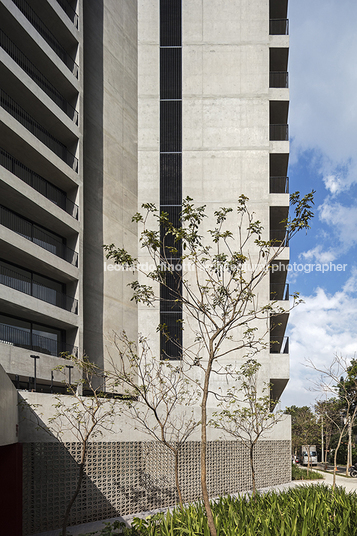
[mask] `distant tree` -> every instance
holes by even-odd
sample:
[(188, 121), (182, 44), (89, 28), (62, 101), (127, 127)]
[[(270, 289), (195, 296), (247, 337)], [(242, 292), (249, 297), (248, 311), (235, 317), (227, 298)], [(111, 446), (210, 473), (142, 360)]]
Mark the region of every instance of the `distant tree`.
[(270, 430), (283, 418), (284, 414), (282, 411), (274, 411), (276, 403), (271, 400), (270, 395), (270, 384), (258, 382), (258, 373), (261, 365), (254, 359), (249, 359), (241, 366), (240, 371), (237, 376), (237, 385), (230, 388), (220, 405), (220, 410), (213, 413), (213, 418), (210, 423), (216, 428), (221, 429), (227, 433), (240, 440), (243, 446), (248, 450), (252, 477), (253, 496), (256, 497), (256, 473), (254, 461), (254, 451), (257, 443), (264, 433)]
[(301, 448), (304, 444), (308, 450), (308, 471), (310, 467), (310, 446), (319, 443), (319, 427), (317, 421), (316, 416), (312, 411), (310, 407), (306, 406), (300, 407), (294, 405), (285, 409), (285, 413), (291, 415), (292, 421), (292, 444), (295, 455), (296, 453), (301, 452)]
[(343, 408), (340, 400), (336, 398), (330, 398), (326, 400), (322, 400), (318, 401), (315, 405), (315, 412), (319, 417), (321, 421), (322, 426), (322, 430), (324, 437), (325, 441), (324, 448), (325, 453), (324, 458), (327, 462), (327, 454), (331, 449), (333, 445), (332, 443), (332, 439), (336, 430), (336, 426), (343, 423)]
[[(357, 365), (355, 360), (347, 358), (338, 354), (335, 354), (330, 364), (323, 368), (317, 367), (310, 358), (305, 365), (320, 373), (320, 380), (314, 381), (315, 389), (323, 393), (330, 393), (332, 397), (338, 397), (343, 407), (344, 417), (343, 421), (333, 421), (339, 434), (337, 445), (334, 452), (334, 466), (337, 467), (337, 461), (338, 451), (341, 445), (343, 437), (346, 435), (351, 438), (353, 426), (356, 420), (357, 412)], [(352, 450), (348, 449), (347, 455), (346, 474), (348, 476), (348, 469)], [(333, 487), (335, 489), (335, 472), (334, 470)]]

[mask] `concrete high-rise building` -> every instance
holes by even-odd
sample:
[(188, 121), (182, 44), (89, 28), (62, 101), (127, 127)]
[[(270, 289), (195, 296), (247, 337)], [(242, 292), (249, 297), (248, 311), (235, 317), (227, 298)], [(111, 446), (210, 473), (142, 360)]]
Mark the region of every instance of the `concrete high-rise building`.
[[(130, 219), (143, 202), (153, 202), (176, 220), (184, 197), (191, 196), (198, 204), (206, 204), (209, 215), (220, 206), (234, 206), (240, 194), (245, 194), (265, 230), (264, 238), (284, 239), (283, 219), (287, 217), (289, 201), (287, 172), (289, 152), (288, 129), (288, 35), (287, 0), (28, 0), (0, 0), (0, 364), (16, 388), (45, 393), (61, 392), (60, 376), (53, 369), (64, 362), (60, 352), (86, 354), (104, 369), (108, 364), (112, 333), (125, 329), (133, 339), (139, 331), (149, 336), (155, 350), (160, 351), (160, 339), (153, 327), (163, 321), (173, 329), (182, 312), (155, 308), (151, 311), (133, 304), (127, 284), (134, 276), (129, 272), (116, 271), (105, 265), (103, 243), (126, 247), (136, 257), (138, 253), (137, 229)], [(272, 397), (278, 400), (289, 378), (288, 342), (285, 336), (288, 313), (282, 314), (271, 336), (275, 343), (261, 355), (265, 380), (272, 384)], [(281, 480), (289, 478), (289, 471), (274, 466), (289, 458), (289, 428), (284, 424), (268, 444), (270, 470)], [(280, 270), (262, 281), (260, 299), (287, 302), (286, 272)], [(142, 448), (137, 439), (125, 439), (125, 434), (117, 440), (129, 450)], [(104, 518), (120, 507), (101, 491), (109, 510), (103, 510)], [(0, 446), (13, 442), (15, 435), (8, 431), (0, 437)], [(289, 261), (289, 247), (279, 256), (282, 264)], [(50, 526), (27, 523), (34, 530)], [(122, 509), (140, 508), (129, 501)], [(175, 358), (173, 347), (163, 349)]]

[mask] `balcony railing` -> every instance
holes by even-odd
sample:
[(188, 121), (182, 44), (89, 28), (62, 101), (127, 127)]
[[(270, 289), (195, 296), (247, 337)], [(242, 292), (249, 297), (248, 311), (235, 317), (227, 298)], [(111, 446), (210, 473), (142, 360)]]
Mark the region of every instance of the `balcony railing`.
[(38, 192), (72, 216), (73, 218), (78, 219), (78, 206), (66, 197), (65, 192), (53, 185), (48, 181), (25, 166), (0, 147), (0, 165), (2, 166), (19, 178)]
[(270, 32), (269, 30), (270, 35), (289, 35), (289, 20), (287, 19), (270, 19)]
[(285, 177), (277, 176), (271, 176), (270, 179), (270, 193), (289, 193), (289, 178), (284, 176)]
[(5, 33), (0, 30), (0, 46), (22, 69), (29, 76), (34, 80), (39, 87), (56, 103), (59, 108), (65, 112), (68, 117), (73, 120), (76, 125), (78, 125), (78, 113), (46, 78), (32, 63), (16, 46), (7, 36)]
[(270, 300), (288, 301), (289, 299), (289, 284), (284, 284), (270, 283)]
[(287, 237), (286, 230), (287, 229), (282, 228), (280, 229), (270, 229), (270, 240), (273, 241), (273, 246), (287, 246), (289, 245), (289, 241)]
[(25, 238), (75, 266), (78, 266), (78, 253), (66, 246), (61, 238), (51, 233), (47, 232), (41, 227), (35, 224), (4, 207), (0, 205), (0, 224), (4, 226)]
[(289, 81), (288, 72), (286, 71), (270, 71), (270, 82), (269, 87), (272, 88), (288, 88), (289, 86)]
[(270, 127), (270, 140), (273, 141), (289, 141), (289, 129), (287, 124), (271, 124)]
[(67, 344), (57, 340), (38, 335), (30, 330), (13, 327), (6, 324), (0, 323), (0, 342), (14, 346), (19, 347), (53, 356), (60, 357), (61, 353), (66, 352), (69, 354), (78, 355), (78, 348), (75, 346)]
[(77, 315), (78, 305), (78, 301), (55, 289), (41, 284), (34, 279), (32, 272), (25, 271), (30, 277), (26, 276), (14, 267), (3, 262), (0, 265), (0, 283), (6, 286), (18, 291), (34, 297), (51, 304), (66, 310)]
[(57, 55), (73, 74), (77, 79), (79, 69), (76, 63), (65, 50), (54, 36), (25, 0), (12, 0), (14, 3), (29, 21), (32, 25)]
[(66, 0), (57, 0), (57, 2), (65, 12), (70, 19), (73, 23), (76, 28), (78, 29), (78, 15), (75, 11), (69, 4)]
[(278, 353), (287, 354), (289, 353), (289, 337), (274, 337), (273, 333), (272, 332), (270, 339), (270, 353), (274, 353), (274, 354)]
[(49, 133), (49, 132), (36, 121), (11, 98), (4, 91), (0, 89), (0, 104), (3, 109), (10, 114), (60, 158), (75, 171), (78, 172), (78, 161), (76, 157), (70, 153), (66, 146)]

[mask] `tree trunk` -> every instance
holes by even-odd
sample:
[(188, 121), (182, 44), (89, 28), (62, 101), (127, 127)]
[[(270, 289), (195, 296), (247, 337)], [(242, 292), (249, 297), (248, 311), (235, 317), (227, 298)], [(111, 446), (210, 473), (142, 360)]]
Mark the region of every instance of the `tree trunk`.
[(250, 447), (250, 461), (252, 476), (252, 486), (253, 496), (256, 501), (256, 486), (255, 473), (253, 457), (254, 445), (253, 443)]
[(212, 512), (210, 505), (207, 487), (207, 474), (206, 470), (207, 446), (207, 405), (209, 382), (212, 365), (212, 358), (210, 357), (206, 368), (205, 376), (203, 394), (201, 408), (201, 480), (201, 486), (203, 499), (206, 512), (208, 525), (211, 536), (217, 536), (217, 535)]
[(181, 510), (183, 509), (183, 501), (182, 494), (179, 482), (179, 475), (178, 464), (179, 452), (177, 449), (175, 452), (175, 480), (176, 486), (178, 493), (179, 498), (179, 502)]
[(71, 509), (79, 493), (81, 486), (83, 478), (85, 461), (87, 448), (87, 442), (85, 441), (82, 446), (81, 461), (79, 465), (79, 472), (77, 486), (75, 491), (70, 501), (67, 506), (64, 516), (62, 527), (62, 531), (61, 536), (67, 536), (67, 528), (70, 512)]
[(350, 415), (348, 415), (348, 444), (347, 455), (346, 472), (346, 476), (349, 476), (349, 472), (348, 470), (349, 468), (352, 464), (352, 424)]

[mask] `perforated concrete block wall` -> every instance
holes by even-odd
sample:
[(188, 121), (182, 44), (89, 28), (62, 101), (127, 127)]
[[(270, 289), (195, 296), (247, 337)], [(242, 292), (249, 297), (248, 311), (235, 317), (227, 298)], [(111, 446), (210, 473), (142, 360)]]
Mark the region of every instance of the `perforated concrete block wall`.
[[(80, 493), (71, 511), (70, 525), (77, 524), (174, 505), (178, 500), (175, 486), (173, 457), (169, 450), (156, 442), (98, 443), (90, 444), (88, 455), (85, 476)], [(76, 487), (81, 446), (77, 443), (24, 443), (23, 476), (23, 500), (24, 536), (60, 527), (65, 507)], [(211, 497), (252, 489), (252, 484), (248, 452), (238, 441), (216, 441), (208, 443), (208, 459), (207, 472), (209, 493)], [(288, 482), (291, 478), (290, 441), (264, 441), (257, 444), (255, 454), (257, 486), (262, 487)], [(200, 443), (188, 441), (181, 450), (179, 464), (179, 475), (185, 503), (201, 498), (200, 481)]]

